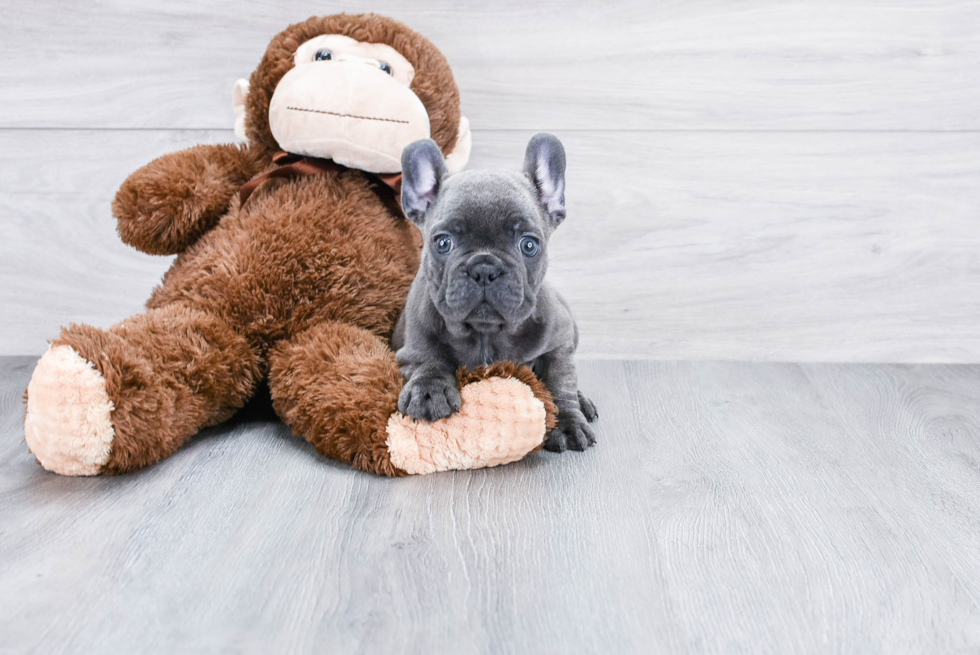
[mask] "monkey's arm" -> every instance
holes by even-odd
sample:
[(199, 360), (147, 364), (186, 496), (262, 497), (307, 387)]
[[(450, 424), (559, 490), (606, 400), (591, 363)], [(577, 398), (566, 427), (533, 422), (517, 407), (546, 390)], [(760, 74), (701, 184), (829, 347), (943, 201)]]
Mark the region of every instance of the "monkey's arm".
[(224, 144), (196, 146), (160, 157), (130, 175), (119, 189), (111, 207), (118, 222), (117, 230), (123, 241), (145, 253), (163, 255), (180, 253), (218, 223), (241, 185), (259, 173), (268, 163), (247, 146)]

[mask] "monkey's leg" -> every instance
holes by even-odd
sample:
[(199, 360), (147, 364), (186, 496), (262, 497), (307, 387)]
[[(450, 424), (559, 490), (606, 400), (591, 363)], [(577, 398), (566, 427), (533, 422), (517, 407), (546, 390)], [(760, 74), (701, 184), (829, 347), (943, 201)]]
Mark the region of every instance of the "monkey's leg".
[(344, 462), (361, 470), (389, 476), (405, 475), (392, 464), (388, 453), (386, 427), (391, 414), (395, 409), (403, 380), (393, 353), (383, 340), (366, 330), (344, 323), (328, 321), (314, 326), (295, 336), (276, 345), (270, 354), (269, 387), (276, 412), (293, 431), (307, 440), (324, 456)]
[(107, 330), (77, 324), (63, 330), (37, 365), (28, 389), (24, 432), (30, 448), (44, 468), (65, 475), (115, 474), (136, 470), (169, 455), (202, 428), (226, 420), (250, 397), (259, 375), (258, 357), (243, 337), (214, 315), (172, 304), (127, 319)]
[(434, 422), (414, 421), (395, 412), (403, 380), (392, 351), (384, 341), (367, 331), (343, 323), (325, 322), (275, 346), (270, 356), (269, 384), (277, 414), (298, 434), (310, 442), (321, 454), (347, 463), (362, 470), (390, 476), (487, 467), (516, 461), (542, 445), (546, 428), (553, 424), (554, 409), (548, 392), (526, 367), (498, 366), (479, 374), (460, 375), (462, 407), (455, 415)]

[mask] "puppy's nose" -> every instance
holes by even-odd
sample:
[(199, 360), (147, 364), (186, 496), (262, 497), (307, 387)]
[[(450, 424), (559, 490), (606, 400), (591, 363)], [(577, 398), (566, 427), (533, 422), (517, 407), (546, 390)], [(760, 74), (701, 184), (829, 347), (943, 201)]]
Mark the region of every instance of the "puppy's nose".
[(490, 254), (485, 254), (474, 255), (467, 263), (466, 268), (467, 273), (472, 279), (481, 284), (485, 285), (490, 283), (497, 279), (503, 272), (503, 264), (500, 259)]

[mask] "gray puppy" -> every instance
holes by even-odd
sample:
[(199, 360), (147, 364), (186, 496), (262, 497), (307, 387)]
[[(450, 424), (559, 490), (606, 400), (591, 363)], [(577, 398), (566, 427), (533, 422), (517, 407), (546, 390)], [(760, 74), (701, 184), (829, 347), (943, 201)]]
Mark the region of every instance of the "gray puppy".
[(578, 341), (578, 329), (565, 300), (545, 282), (548, 239), (565, 217), (564, 183), (565, 155), (561, 142), (550, 134), (538, 134), (528, 143), (523, 172), (470, 171), (449, 175), (440, 149), (431, 139), (411, 143), (402, 154), (402, 204), (406, 215), (423, 232), (424, 244), (420, 269), (410, 289), (405, 311), (397, 323), (392, 341), (406, 383), (399, 398), (398, 411), (417, 419), (433, 421), (458, 412), (461, 402), (454, 375), (459, 365), (473, 367), (504, 360), (528, 364), (551, 392), (559, 410), (556, 426), (546, 440), (546, 448), (553, 451), (583, 450), (596, 441), (589, 424), (597, 415), (594, 404), (579, 392), (573, 357)]

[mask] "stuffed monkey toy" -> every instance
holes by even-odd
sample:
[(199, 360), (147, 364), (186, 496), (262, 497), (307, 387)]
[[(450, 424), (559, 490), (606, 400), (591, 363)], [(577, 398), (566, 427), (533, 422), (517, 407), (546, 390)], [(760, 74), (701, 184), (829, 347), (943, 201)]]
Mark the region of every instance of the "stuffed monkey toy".
[(146, 311), (106, 329), (74, 324), (63, 330), (37, 364), (26, 394), (25, 433), (28, 446), (45, 469), (64, 475), (116, 474), (133, 471), (169, 456), (201, 429), (228, 420), (266, 381), (278, 416), (323, 455), (365, 471), (391, 476), (492, 466), (517, 460), (541, 446), (557, 412), (547, 391), (528, 368), (506, 363), (458, 374), (463, 402), (459, 413), (432, 424), (413, 421), (395, 412), (403, 380), (388, 341), (419, 263), (422, 237), (400, 211), (397, 189), (402, 148), (419, 138), (433, 138), (455, 171), (468, 161), (471, 139), (467, 120), (460, 115), (459, 94), (447, 61), (428, 39), (382, 15), (338, 15), (313, 18), (287, 28), (273, 39), (249, 81), (239, 80), (233, 94), (237, 133), (248, 145), (201, 145), (161, 157), (132, 174), (121, 186), (112, 206), (122, 240), (144, 253), (178, 256), (146, 304)]

